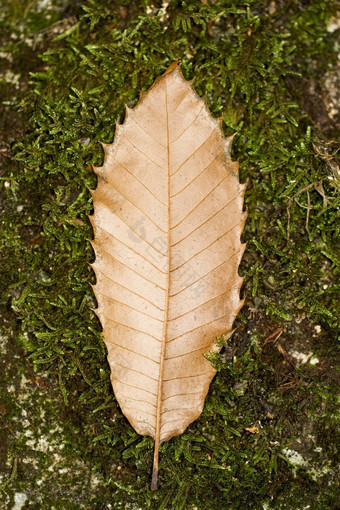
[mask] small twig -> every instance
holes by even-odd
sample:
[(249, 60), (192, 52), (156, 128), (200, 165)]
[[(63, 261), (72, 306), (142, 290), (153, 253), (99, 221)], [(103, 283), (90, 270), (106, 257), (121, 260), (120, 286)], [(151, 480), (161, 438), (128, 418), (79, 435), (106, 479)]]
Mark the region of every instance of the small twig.
[(287, 353), (280, 343), (278, 342), (276, 345), (276, 346), (278, 350), (291, 365), (292, 366), (295, 371), (296, 369), (296, 368), (293, 362), (289, 357)]
[(276, 330), (265, 339), (263, 345), (264, 347), (272, 338), (276, 337), (275, 340), (276, 341), (281, 335), (284, 331), (284, 327), (282, 327)]
[(296, 386), (297, 385), (297, 381), (296, 380), (292, 380), (279, 386), (278, 389), (281, 390), (288, 390)]

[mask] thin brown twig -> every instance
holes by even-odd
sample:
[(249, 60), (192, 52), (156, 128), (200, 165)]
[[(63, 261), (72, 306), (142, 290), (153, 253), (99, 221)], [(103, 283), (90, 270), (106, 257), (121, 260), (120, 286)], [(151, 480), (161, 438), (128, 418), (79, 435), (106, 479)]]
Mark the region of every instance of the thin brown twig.
[(265, 346), (269, 341), (275, 337), (275, 341), (279, 338), (286, 328), (282, 327), (280, 328), (279, 328), (269, 335), (264, 341), (263, 346)]

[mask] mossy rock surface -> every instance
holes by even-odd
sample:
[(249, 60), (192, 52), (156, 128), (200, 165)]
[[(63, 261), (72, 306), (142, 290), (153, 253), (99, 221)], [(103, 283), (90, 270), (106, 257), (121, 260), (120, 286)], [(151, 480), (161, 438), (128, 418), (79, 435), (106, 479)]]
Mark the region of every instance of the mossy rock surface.
[[(334, 89), (339, 31), (335, 1), (272, 0), (140, 1), (35, 2), (12, 0), (5, 3), (0, 14), (0, 119), (0, 222), (0, 304), (2, 316), (0, 411), (0, 506), (7, 509), (241, 509), (337, 509), (338, 383), (336, 339), (339, 332), (339, 165), (336, 141), (339, 137), (339, 116)], [(225, 135), (235, 134), (232, 158), (239, 159), (241, 181), (248, 181), (246, 204), (249, 215), (242, 239), (249, 243), (239, 272), (246, 275), (243, 291), (247, 301), (236, 322), (237, 330), (225, 348), (212, 361), (219, 371), (210, 388), (203, 415), (180, 436), (161, 446), (159, 490), (150, 492), (153, 441), (136, 435), (121, 412), (112, 392), (100, 325), (92, 310), (96, 303), (89, 283), (93, 283), (90, 215), (93, 207), (89, 189), (97, 185), (91, 165), (101, 165), (104, 156), (99, 142), (112, 142), (116, 121), (123, 121), (125, 104), (133, 108), (142, 92), (175, 60), (180, 60), (185, 78), (192, 79), (197, 93), (205, 98), (213, 116), (222, 117)]]

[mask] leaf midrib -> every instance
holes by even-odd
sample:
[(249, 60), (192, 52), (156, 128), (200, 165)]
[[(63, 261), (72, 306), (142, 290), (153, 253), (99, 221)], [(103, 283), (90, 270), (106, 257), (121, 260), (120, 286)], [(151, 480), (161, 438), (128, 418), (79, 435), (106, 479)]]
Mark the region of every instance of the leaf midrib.
[(162, 407), (163, 376), (165, 356), (165, 351), (167, 334), (167, 330), (169, 306), (170, 271), (170, 249), (171, 245), (170, 240), (170, 162), (169, 124), (168, 106), (167, 87), (167, 76), (165, 76), (165, 99), (166, 121), (167, 143), (167, 182), (168, 192), (167, 215), (167, 222), (168, 226), (167, 237), (167, 274), (165, 296), (164, 317), (161, 352), (160, 359), (157, 401), (154, 454), (154, 459), (152, 483), (152, 488), (156, 488), (157, 484), (159, 447), (160, 443), (160, 438)]

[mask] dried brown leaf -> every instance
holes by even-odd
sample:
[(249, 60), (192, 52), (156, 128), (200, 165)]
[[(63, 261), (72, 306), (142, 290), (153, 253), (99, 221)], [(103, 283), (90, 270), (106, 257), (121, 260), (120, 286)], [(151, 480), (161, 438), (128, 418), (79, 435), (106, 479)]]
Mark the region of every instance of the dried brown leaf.
[(245, 430), (253, 434), (258, 434), (260, 432), (258, 427), (256, 426), (252, 426), (250, 427), (246, 427)]
[(154, 84), (133, 110), (127, 109), (125, 123), (117, 126), (114, 144), (104, 145), (105, 157), (103, 166), (94, 170), (98, 176), (98, 186), (93, 192), (94, 214), (91, 218), (94, 231), (93, 247), (96, 257), (93, 267), (97, 280), (94, 290), (98, 303), (97, 314), (102, 324), (114, 392), (123, 412), (137, 432), (155, 438), (155, 449), (152, 488), (156, 488), (157, 481), (159, 444), (180, 433), (201, 414), (210, 383), (216, 371), (203, 354), (221, 349), (215, 342), (216, 337), (230, 336), (233, 322), (243, 303), (238, 296), (243, 279), (238, 274), (238, 267), (245, 247), (240, 240), (246, 216), (242, 210), (245, 185), (240, 184), (238, 178), (238, 163), (230, 160), (231, 137), (225, 139), (219, 121), (213, 119), (207, 107), (184, 78), (178, 66), (174, 64)]

